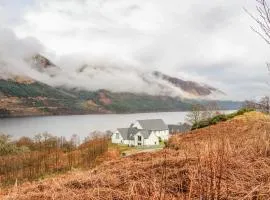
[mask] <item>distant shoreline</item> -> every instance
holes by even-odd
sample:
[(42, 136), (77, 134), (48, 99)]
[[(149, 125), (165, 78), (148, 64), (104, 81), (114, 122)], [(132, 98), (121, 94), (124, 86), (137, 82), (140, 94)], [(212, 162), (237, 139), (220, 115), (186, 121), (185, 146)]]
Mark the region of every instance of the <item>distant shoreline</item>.
[[(92, 113), (72, 114), (62, 113), (64, 114), (49, 114), (51, 113), (46, 114), (30, 115), (9, 115), (11, 116), (0, 117), (0, 120), (4, 119), (19, 118), (24, 118), (41, 117), (45, 117), (62, 116), (77, 116), (94, 115), (122, 115), (137, 114), (154, 113), (165, 113), (182, 112), (188, 112), (192, 110), (174, 110), (162, 111), (156, 110), (158, 111), (150, 111), (132, 112), (128, 112), (106, 113)], [(223, 110), (218, 110), (221, 111), (235, 111), (238, 109), (221, 109)]]

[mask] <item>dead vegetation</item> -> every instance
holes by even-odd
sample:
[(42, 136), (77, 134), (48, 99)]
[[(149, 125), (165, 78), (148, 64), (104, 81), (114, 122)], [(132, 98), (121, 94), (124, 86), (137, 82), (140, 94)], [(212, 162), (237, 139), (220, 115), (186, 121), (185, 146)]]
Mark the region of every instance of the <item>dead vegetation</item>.
[(61, 200), (74, 199), (78, 200), (82, 199), (105, 200), (109, 199), (120, 200), (132, 199), (149, 200), (200, 199), (204, 200), (226, 199), (259, 200), (270, 199), (270, 117), (253, 111), (235, 119), (217, 124), (217, 125), (194, 131), (186, 135), (177, 135), (171, 138), (167, 148), (159, 152), (153, 153), (143, 153), (128, 157), (106, 162), (91, 171), (72, 173), (61, 177), (48, 179), (44, 181), (20, 186), (12, 188), (4, 199), (7, 200), (49, 200), (56, 199)]
[(89, 139), (77, 147), (75, 141), (65, 141), (60, 138), (54, 137), (49, 134), (36, 135), (36, 140), (35, 142), (29, 138), (22, 138), (14, 144), (12, 143), (3, 143), (4, 140), (0, 141), (0, 188), (5, 187), (13, 183), (22, 183), (26, 181), (33, 181), (43, 177), (66, 172), (76, 168), (77, 169), (89, 169), (101, 162), (102, 157), (108, 150), (108, 138), (105, 137)]

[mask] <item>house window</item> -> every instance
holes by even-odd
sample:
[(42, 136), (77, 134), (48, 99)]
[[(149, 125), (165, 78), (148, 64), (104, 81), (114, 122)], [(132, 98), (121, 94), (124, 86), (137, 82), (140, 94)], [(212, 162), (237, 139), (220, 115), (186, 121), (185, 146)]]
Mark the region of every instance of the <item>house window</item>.
[(142, 141), (142, 137), (140, 136), (138, 136), (138, 141), (141, 142)]
[(119, 133), (116, 133), (116, 139), (119, 139)]

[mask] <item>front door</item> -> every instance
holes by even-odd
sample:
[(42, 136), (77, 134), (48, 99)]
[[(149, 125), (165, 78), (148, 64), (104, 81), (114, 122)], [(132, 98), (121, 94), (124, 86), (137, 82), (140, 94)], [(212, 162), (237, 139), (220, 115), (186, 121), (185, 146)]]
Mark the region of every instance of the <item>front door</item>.
[(138, 143), (137, 141), (139, 147), (140, 146), (142, 145), (142, 136), (138, 136)]

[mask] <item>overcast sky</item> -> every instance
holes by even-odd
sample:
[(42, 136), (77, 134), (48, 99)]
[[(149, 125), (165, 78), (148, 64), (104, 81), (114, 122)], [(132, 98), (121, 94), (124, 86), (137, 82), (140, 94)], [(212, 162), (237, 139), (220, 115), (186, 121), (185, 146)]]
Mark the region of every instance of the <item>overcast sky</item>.
[[(66, 56), (84, 55), (85, 61), (89, 58), (116, 59), (125, 66), (129, 64), (149, 70), (154, 69), (182, 78), (205, 83), (223, 90), (230, 99), (247, 99), (252, 98), (270, 93), (270, 87), (268, 83), (270, 79), (267, 72), (266, 62), (270, 60), (270, 47), (251, 30), (249, 25), (255, 25), (248, 15), (243, 11), (243, 6), (253, 12), (255, 7), (255, 0), (190, 0), (186, 1), (178, 0), (52, 0), (0, 0), (0, 28), (8, 30), (12, 34), (20, 38), (30, 37), (42, 46), (42, 53), (57, 62), (61, 57)], [(0, 38), (7, 37), (7, 31), (0, 31)]]

